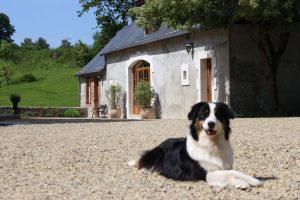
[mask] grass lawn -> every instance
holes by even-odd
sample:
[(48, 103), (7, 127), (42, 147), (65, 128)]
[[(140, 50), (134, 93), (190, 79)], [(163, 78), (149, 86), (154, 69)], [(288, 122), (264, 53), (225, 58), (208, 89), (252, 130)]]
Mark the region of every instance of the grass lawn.
[[(58, 107), (65, 106), (67, 107), (78, 106), (78, 79), (74, 76), (76, 71), (79, 69), (75, 68), (60, 68), (56, 67), (54, 68), (44, 69), (40, 69), (30, 72), (39, 80), (31, 83), (22, 83), (14, 85), (3, 85), (0, 89), (0, 106), (11, 106), (11, 103), (9, 99), (10, 94), (16, 94), (21, 95), (21, 100), (18, 106), (31, 106), (44, 107), (49, 106)], [(16, 77), (22, 75), (23, 73), (17, 72), (13, 75)]]

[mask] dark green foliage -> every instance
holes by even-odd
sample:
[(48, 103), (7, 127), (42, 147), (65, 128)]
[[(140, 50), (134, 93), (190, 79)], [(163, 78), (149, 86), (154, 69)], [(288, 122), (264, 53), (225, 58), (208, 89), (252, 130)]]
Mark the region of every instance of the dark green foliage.
[(221, 0), (217, 1), (209, 0), (200, 0), (196, 1), (184, 0), (147, 0), (143, 6), (134, 8), (130, 10), (130, 14), (136, 16), (139, 24), (145, 27), (152, 28), (156, 28), (163, 23), (169, 26), (177, 28), (192, 28), (199, 24), (201, 28), (207, 28), (226, 27), (231, 24), (236, 23), (250, 23), (266, 25), (283, 24), (299, 21), (300, 11), (300, 2), (297, 0), (273, 0), (269, 1), (253, 0)]
[(78, 109), (69, 108), (65, 110), (64, 113), (64, 117), (80, 117), (80, 111), (76, 110)]
[(137, 84), (135, 92), (135, 99), (137, 104), (142, 108), (150, 108), (151, 106), (151, 101), (155, 96), (155, 91), (153, 90), (149, 81), (142, 81)]
[(3, 66), (0, 73), (0, 78), (2, 79), (1, 82), (3, 83), (5, 82), (6, 84), (10, 84), (11, 78), (12, 74), (13, 76), (13, 71), (8, 67), (7, 66)]
[(11, 102), (14, 103), (19, 103), (21, 99), (21, 96), (16, 94), (11, 94), (10, 97), (9, 96)]
[(32, 39), (30, 38), (25, 38), (21, 44), (21, 48), (28, 50), (34, 50), (36, 46), (35, 45), (32, 41)]
[(37, 41), (35, 43), (36, 48), (39, 49), (48, 49), (49, 47), (49, 45), (45, 39), (41, 37), (39, 37)]
[(94, 42), (91, 49), (91, 55), (94, 56), (110, 41), (110, 39), (114, 37), (117, 32), (118, 31), (123, 28), (124, 24), (122, 23), (118, 23), (114, 21), (113, 21), (107, 25), (103, 26), (100, 32), (96, 32), (93, 36)]
[(13, 44), (8, 42), (5, 40), (1, 40), (0, 43), (0, 58), (8, 59), (13, 58), (14, 52), (14, 46)]
[(80, 4), (82, 5), (82, 11), (78, 13), (80, 17), (86, 12), (87, 12), (91, 9), (96, 9), (95, 13), (97, 22), (99, 27), (101, 28), (101, 32), (96, 32), (94, 36), (94, 43), (90, 52), (90, 54), (92, 57), (96, 55), (110, 40), (112, 38), (115, 36), (116, 32), (123, 28), (127, 24), (129, 19), (128, 12), (129, 8), (133, 7), (133, 0), (80, 0)]
[(61, 46), (60, 44), (59, 48), (71, 48), (71, 43), (68, 39), (65, 39), (61, 40)]
[(87, 12), (91, 9), (95, 8), (96, 9), (95, 13), (98, 25), (102, 28), (112, 23), (113, 22), (120, 23), (124, 25), (127, 24), (128, 19), (128, 15), (127, 13), (129, 8), (132, 7), (134, 0), (81, 0), (79, 1), (82, 6), (82, 10), (83, 11), (79, 12), (79, 16), (83, 15), (83, 13)]
[(0, 13), (0, 43), (2, 42), (1, 40), (4, 40), (10, 43), (10, 42), (14, 42), (13, 41), (11, 38), (11, 37), (14, 33), (15, 32), (14, 25), (13, 27), (10, 23), (10, 20), (8, 16), (5, 14), (4, 13)]
[(19, 78), (19, 81), (22, 83), (28, 83), (37, 81), (37, 79), (34, 75), (30, 73), (27, 73), (23, 75)]
[(73, 52), (74, 52), (76, 63), (78, 67), (83, 67), (90, 61), (91, 57), (91, 55), (89, 53), (89, 47), (81, 41), (79, 40), (74, 46)]
[(19, 114), (19, 110), (18, 105), (21, 99), (21, 96), (16, 94), (11, 94), (10, 97), (9, 96), (11, 103), (12, 101), (14, 113), (12, 114)]

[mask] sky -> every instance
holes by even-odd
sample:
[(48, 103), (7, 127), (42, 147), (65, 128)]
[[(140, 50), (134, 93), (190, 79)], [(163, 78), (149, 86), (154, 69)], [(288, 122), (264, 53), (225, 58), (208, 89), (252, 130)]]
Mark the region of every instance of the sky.
[(19, 45), (23, 42), (24, 38), (30, 38), (35, 42), (39, 37), (43, 37), (50, 44), (50, 48), (55, 48), (61, 45), (61, 39), (68, 39), (73, 44), (80, 40), (90, 46), (93, 42), (92, 35), (100, 28), (96, 28), (97, 25), (94, 13), (90, 11), (81, 17), (77, 17), (77, 11), (81, 11), (81, 5), (79, 4), (79, 0), (0, 0), (0, 12), (4, 13), (9, 17), (11, 25), (13, 25), (16, 31), (12, 37), (13, 40)]

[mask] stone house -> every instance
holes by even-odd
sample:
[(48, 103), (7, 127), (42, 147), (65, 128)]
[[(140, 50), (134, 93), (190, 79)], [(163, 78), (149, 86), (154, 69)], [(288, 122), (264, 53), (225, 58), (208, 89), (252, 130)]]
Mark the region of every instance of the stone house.
[[(80, 106), (91, 108), (108, 103), (105, 97), (104, 92), (111, 83), (119, 83), (124, 91), (123, 110), (123, 117), (130, 118), (139, 118), (139, 109), (134, 100), (134, 89), (137, 83), (142, 80), (150, 81), (151, 84), (158, 96), (154, 103), (156, 108), (158, 118), (172, 119), (171, 118), (185, 119), (192, 105), (200, 101), (220, 101), (230, 104), (234, 111), (239, 113), (256, 112), (264, 112), (268, 105), (270, 99), (266, 87), (266, 79), (255, 41), (255, 36), (250, 26), (244, 25), (236, 25), (226, 29), (207, 31), (190, 32), (163, 27), (155, 32), (148, 33), (134, 24), (126, 26), (83, 68), (77, 74), (79, 78), (80, 90)], [(288, 113), (300, 112), (300, 96), (299, 92), (300, 86), (300, 44), (299, 32), (294, 31), (291, 36), (285, 53), (280, 64), (278, 75), (279, 106), (281, 111)]]

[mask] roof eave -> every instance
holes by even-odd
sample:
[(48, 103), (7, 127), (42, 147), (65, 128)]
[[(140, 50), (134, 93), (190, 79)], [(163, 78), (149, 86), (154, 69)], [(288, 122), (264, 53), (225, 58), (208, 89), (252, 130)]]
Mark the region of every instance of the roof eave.
[(105, 70), (105, 66), (103, 67), (97, 68), (90, 70), (79, 71), (74, 75), (77, 76), (86, 75), (100, 73), (104, 70)]
[(113, 48), (102, 51), (100, 51), (100, 55), (104, 55), (115, 52), (120, 51), (125, 49), (134, 47), (143, 45), (148, 44), (159, 41), (166, 39), (167, 39), (180, 36), (185, 35), (189, 33), (188, 31), (180, 31), (176, 30), (175, 32), (169, 33), (165, 35), (161, 35), (155, 38), (155, 37), (153, 38), (142, 40), (132, 43), (128, 44)]

